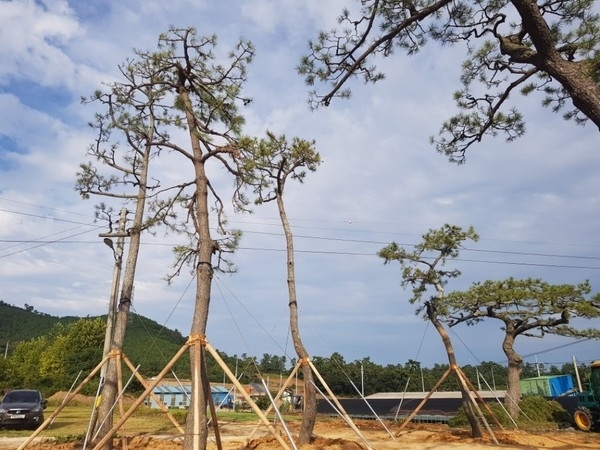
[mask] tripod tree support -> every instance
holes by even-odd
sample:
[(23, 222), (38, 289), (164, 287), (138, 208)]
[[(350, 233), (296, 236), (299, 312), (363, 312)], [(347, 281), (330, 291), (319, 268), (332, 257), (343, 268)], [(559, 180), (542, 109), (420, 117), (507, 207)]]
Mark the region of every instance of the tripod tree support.
[(190, 340), (187, 341), (173, 357), (156, 377), (156, 378), (152, 383), (147, 386), (145, 391), (137, 398), (131, 406), (118, 421), (97, 444), (92, 450), (99, 450), (108, 440), (112, 438), (115, 434), (143, 402), (146, 398), (162, 380), (167, 373), (171, 370), (173, 366), (190, 346)]
[(490, 434), (496, 445), (499, 445), (496, 437), (488, 423), (479, 406), (473, 397), (473, 393), (485, 405), (486, 409), (494, 419), (496, 424), (503, 430), (504, 429), (495, 416), (489, 407), (477, 392), (473, 385), (468, 380), (458, 365), (451, 365), (436, 383), (425, 397), (400, 426), (396, 435), (397, 436), (416, 415), (427, 401), (439, 387), (452, 371), (454, 372), (460, 383), (468, 388), (469, 394), (468, 398), (471, 403), (479, 414), (479, 417)]
[[(144, 392), (140, 395), (126, 411), (120, 402), (120, 418), (95, 446), (92, 450), (99, 450), (117, 433), (140, 405), (149, 395), (155, 400), (161, 410), (166, 413), (173, 425), (184, 435), (185, 431), (174, 418), (153, 391), (184, 353), (192, 346), (197, 355), (204, 356), (204, 350), (209, 352), (260, 419), (284, 450), (291, 450), (288, 444), (280, 435), (234, 375), (215, 349), (209, 344), (203, 335), (191, 335), (185, 343), (152, 381), (152, 383), (147, 383), (124, 353), (119, 350), (112, 350), (90, 373), (63, 401), (57, 408), (16, 450), (22, 450), (26, 447), (48, 426), (80, 391), (98, 374), (109, 359), (117, 357), (117, 369), (121, 379), (122, 373), (120, 360), (124, 362), (145, 388)], [(297, 363), (293, 373), (287, 378), (285, 386), (276, 398), (280, 397), (284, 389), (290, 384), (293, 377), (301, 365), (308, 364), (326, 389), (350, 426), (366, 445), (369, 450), (373, 450), (352, 421), (309, 359), (305, 358)], [(206, 393), (208, 398), (215, 429), (218, 430), (216, 413), (209, 386)], [(220, 450), (221, 446), (220, 431), (215, 431), (219, 449)], [(194, 442), (194, 450), (200, 450), (199, 442)], [(122, 380), (118, 385), (122, 391)], [(196, 361), (205, 361), (198, 357)], [(199, 423), (193, 427), (199, 429)]]
[(356, 426), (341, 404), (339, 402), (337, 398), (333, 393), (328, 385), (322, 377), (310, 359), (306, 358), (306, 362), (310, 367), (313, 372), (321, 383), (332, 400), (350, 427), (360, 438), (365, 444), (369, 450), (372, 450), (372, 447)]
[[(150, 395), (155, 401), (158, 406), (167, 416), (176, 429), (183, 435), (186, 432), (183, 428), (170, 412), (169, 410), (163, 403), (155, 393), (151, 390)], [(144, 388), (148, 388), (148, 384), (145, 379), (141, 376), (132, 363), (124, 353), (123, 355), (123, 359), (128, 367), (135, 375), (138, 380)]]
[[(291, 383), (291, 382), (298, 371), (302, 363), (302, 360), (299, 360), (282, 386), (279, 391), (276, 395), (273, 401), (268, 407), (265, 412), (266, 416), (270, 413), (273, 408), (273, 404), (277, 402)], [(259, 423), (251, 432), (247, 438), (247, 442), (251, 440), (260, 427), (260, 420)]]
[(204, 343), (206, 349), (220, 366), (230, 380), (240, 392), (252, 409), (258, 416), (263, 424), (266, 425), (271, 433), (285, 450), (291, 450), (288, 445), (271, 424), (268, 419), (252, 399), (238, 380), (213, 347), (207, 342)]

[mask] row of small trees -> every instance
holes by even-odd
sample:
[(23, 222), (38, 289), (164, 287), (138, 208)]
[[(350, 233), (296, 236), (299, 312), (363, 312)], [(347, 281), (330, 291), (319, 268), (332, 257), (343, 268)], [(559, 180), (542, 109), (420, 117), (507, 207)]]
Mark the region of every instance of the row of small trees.
[(58, 323), (54, 326), (51, 332), (43, 336), (19, 343), (6, 359), (0, 360), (0, 387), (4, 390), (15, 388), (37, 388), (48, 395), (60, 390), (68, 390), (80, 372), (86, 376), (101, 360), (106, 322), (99, 318), (95, 319), (82, 319), (66, 325)]

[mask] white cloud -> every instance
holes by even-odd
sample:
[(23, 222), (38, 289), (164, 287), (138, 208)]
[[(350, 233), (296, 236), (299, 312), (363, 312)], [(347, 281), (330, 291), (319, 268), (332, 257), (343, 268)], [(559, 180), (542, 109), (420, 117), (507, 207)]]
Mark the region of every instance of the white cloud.
[(3, 45), (0, 53), (3, 63), (0, 69), (0, 81), (6, 83), (8, 78), (38, 83), (44, 86), (57, 85), (63, 84), (65, 70), (73, 64), (61, 47), (65, 42), (76, 37), (79, 31), (78, 23), (71, 14), (67, 6), (67, 2), (48, 2), (48, 9), (37, 2), (29, 0), (26, 1), (5, 2), (0, 13), (0, 39), (4, 42), (10, 42), (10, 46)]

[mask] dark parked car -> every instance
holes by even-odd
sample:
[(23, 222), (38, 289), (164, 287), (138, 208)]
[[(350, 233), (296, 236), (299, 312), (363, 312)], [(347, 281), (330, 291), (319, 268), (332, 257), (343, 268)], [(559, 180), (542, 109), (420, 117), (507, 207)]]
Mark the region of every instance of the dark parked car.
[(38, 390), (25, 389), (11, 390), (5, 395), (0, 405), (0, 427), (26, 427), (36, 429), (44, 420), (43, 410), (46, 408), (47, 402)]

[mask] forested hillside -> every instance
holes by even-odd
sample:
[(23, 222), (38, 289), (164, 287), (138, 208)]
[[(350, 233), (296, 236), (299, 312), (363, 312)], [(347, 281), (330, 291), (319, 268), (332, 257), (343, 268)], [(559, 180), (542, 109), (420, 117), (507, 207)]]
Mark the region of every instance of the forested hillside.
[[(176, 331), (165, 328), (156, 322), (139, 315), (131, 313), (129, 321), (124, 350), (125, 354), (135, 365), (140, 364), (141, 373), (150, 374), (159, 372), (185, 342), (186, 338)], [(10, 356), (20, 343), (49, 335), (58, 324), (66, 326), (74, 323), (82, 318), (71, 316), (57, 317), (35, 310), (33, 306), (25, 305), (25, 308), (14, 306), (0, 300), (0, 348), (3, 356)], [(106, 315), (87, 318), (96, 319), (106, 322)], [(186, 363), (187, 355), (184, 355), (182, 363)], [(101, 359), (101, 347), (99, 357), (97, 364)]]
[(25, 308), (14, 306), (0, 300), (0, 347), (4, 351), (8, 342), (10, 349), (14, 348), (18, 342), (27, 340), (47, 334), (56, 323), (68, 324), (77, 321), (78, 317), (69, 316), (61, 317), (55, 317), (35, 310), (33, 306), (25, 304)]

